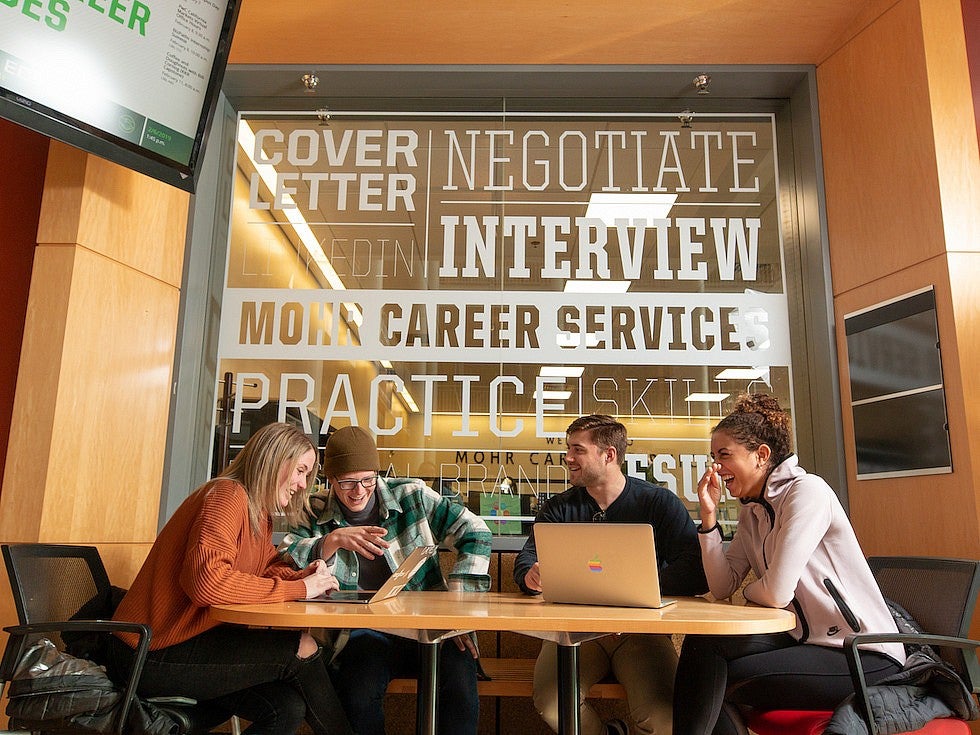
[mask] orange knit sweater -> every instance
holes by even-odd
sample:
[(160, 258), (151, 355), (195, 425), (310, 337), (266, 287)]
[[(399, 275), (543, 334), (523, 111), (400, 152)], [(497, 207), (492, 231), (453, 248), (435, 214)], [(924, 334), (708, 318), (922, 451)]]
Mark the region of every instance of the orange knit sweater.
[[(183, 502), (160, 533), (134, 582), (117, 609), (113, 619), (150, 624), (152, 634), (150, 649), (155, 650), (183, 642), (217, 625), (209, 616), (208, 607), (215, 604), (282, 602), (306, 597), (306, 588), (300, 578), (302, 574), (281, 558), (272, 543), (272, 521), (266, 516), (264, 529), (257, 535), (253, 533), (249, 521), (246, 491), (238, 482), (219, 478), (197, 490)], [(121, 637), (133, 648), (136, 644), (136, 635), (122, 633)]]

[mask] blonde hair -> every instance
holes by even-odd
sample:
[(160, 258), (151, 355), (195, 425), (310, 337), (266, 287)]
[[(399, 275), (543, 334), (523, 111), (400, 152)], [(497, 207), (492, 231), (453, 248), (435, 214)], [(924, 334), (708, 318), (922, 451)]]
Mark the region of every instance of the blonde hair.
[(298, 525), (301, 513), (308, 505), (308, 493), (294, 493), (286, 508), (279, 508), (278, 498), (283, 476), (289, 478), (301, 457), (312, 449), (317, 456), (307, 472), (307, 488), (311, 487), (318, 473), (319, 463), (315, 445), (307, 436), (294, 426), (284, 423), (272, 423), (263, 427), (252, 436), (227, 468), (218, 477), (235, 480), (244, 486), (248, 497), (250, 523), (254, 534), (260, 533), (260, 520), (264, 514), (271, 515), (280, 510), (284, 512), (290, 526)]

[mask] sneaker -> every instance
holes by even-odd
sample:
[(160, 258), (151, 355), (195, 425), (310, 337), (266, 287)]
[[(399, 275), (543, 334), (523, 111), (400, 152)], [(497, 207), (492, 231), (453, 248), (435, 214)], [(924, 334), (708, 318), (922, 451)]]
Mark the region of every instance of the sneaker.
[(611, 719), (605, 722), (607, 735), (629, 735), (629, 727), (625, 722), (618, 718), (616, 719)]

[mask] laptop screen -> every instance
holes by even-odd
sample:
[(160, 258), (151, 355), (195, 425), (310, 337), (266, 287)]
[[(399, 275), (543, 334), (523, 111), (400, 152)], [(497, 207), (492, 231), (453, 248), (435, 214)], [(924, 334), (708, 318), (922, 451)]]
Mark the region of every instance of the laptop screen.
[(333, 591), (313, 598), (307, 598), (300, 601), (311, 602), (331, 602), (362, 603), (377, 602), (397, 595), (411, 579), (428, 558), (432, 557), (437, 551), (437, 547), (433, 545), (424, 545), (414, 549), (402, 562), (378, 591), (346, 590)]
[(591, 523), (536, 523), (533, 530), (539, 560), (544, 600), (551, 602), (657, 608), (670, 603), (661, 598), (653, 528), (647, 524)]

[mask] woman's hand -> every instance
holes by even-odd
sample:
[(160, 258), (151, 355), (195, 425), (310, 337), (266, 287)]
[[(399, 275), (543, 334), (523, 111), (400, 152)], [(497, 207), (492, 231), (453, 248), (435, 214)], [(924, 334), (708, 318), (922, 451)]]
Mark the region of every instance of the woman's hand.
[(716, 512), (721, 500), (724, 484), (718, 472), (722, 466), (717, 463), (713, 463), (708, 467), (698, 483), (697, 492), (700, 505), (700, 516), (702, 528), (712, 528), (717, 522)]
[(339, 589), (339, 583), (335, 576), (331, 574), (327, 571), (327, 565), (321, 560), (316, 560), (306, 568), (307, 575), (302, 578), (306, 588), (306, 597), (310, 598), (319, 596), (329, 591)]
[(370, 560), (382, 555), (390, 545), (384, 538), (387, 532), (385, 528), (374, 526), (345, 526), (332, 531), (324, 539), (321, 553), (324, 558), (330, 558), (340, 548), (352, 551)]

